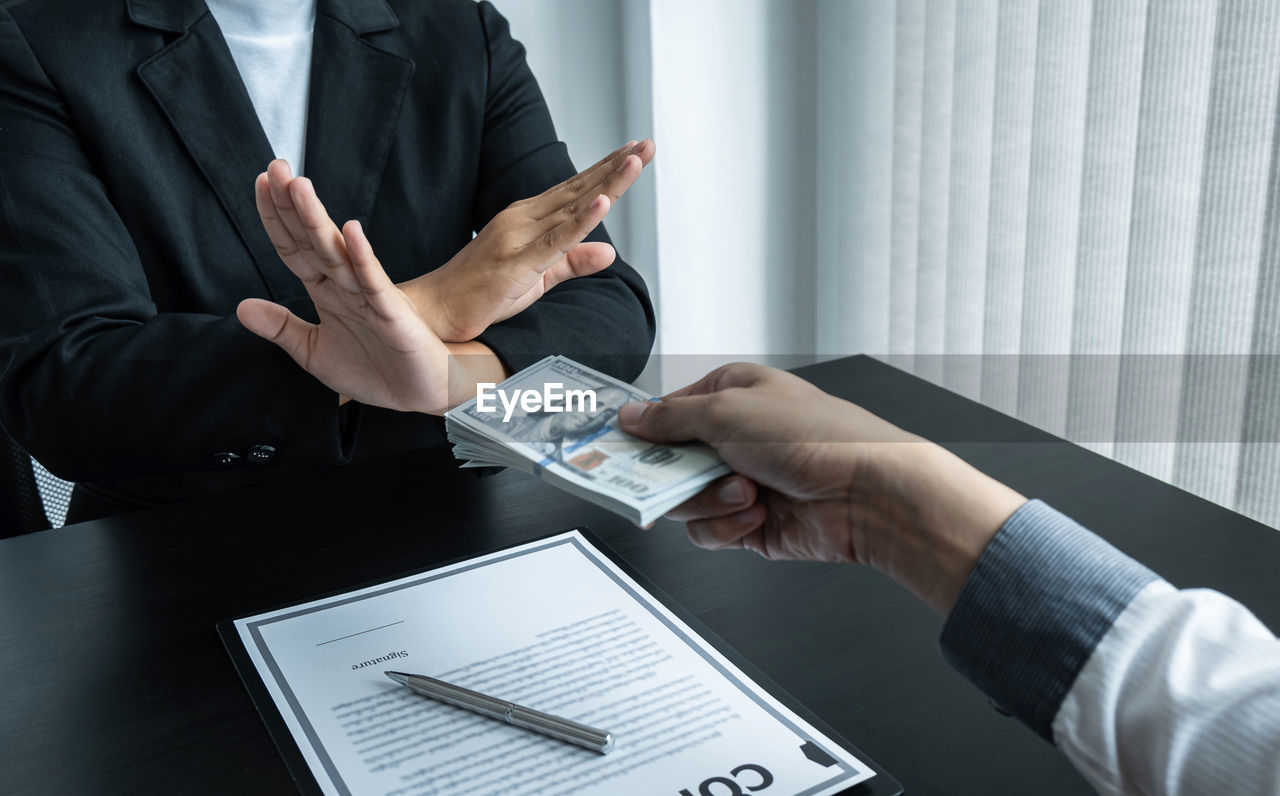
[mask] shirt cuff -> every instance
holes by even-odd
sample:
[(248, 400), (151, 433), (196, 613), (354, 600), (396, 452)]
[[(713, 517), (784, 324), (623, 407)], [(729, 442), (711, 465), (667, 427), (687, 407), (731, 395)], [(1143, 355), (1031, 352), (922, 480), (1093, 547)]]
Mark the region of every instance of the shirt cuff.
[(1006, 711), (1052, 742), (1052, 723), (1062, 701), (1100, 640), (1139, 591), (1158, 576), (1064, 515), (1035, 499), (1022, 506), (1007, 520), (980, 557), (943, 628), (940, 642), (944, 658)]

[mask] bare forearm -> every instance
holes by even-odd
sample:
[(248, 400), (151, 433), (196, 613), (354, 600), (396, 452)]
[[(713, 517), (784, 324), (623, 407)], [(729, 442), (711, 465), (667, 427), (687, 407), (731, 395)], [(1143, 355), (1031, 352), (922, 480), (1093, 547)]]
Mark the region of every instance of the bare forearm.
[(877, 568), (905, 586), (942, 615), (948, 615), (977, 560), (1006, 519), (1026, 500), (1018, 493), (983, 474), (949, 452), (850, 403), (824, 393), (796, 376), (768, 368), (739, 363), (721, 368), (657, 404), (634, 404), (618, 412), (625, 430), (652, 441), (703, 440), (714, 446), (742, 482), (721, 496), (725, 483), (715, 485), (671, 514), (687, 522), (690, 536), (698, 545), (712, 548), (745, 547), (770, 558), (857, 562)]
[[(894, 443), (891, 454), (877, 459), (877, 468), (886, 488), (851, 510), (854, 537), (868, 550), (868, 563), (906, 587), (942, 616), (948, 615), (977, 560), (1001, 526), (1026, 500), (1023, 495), (982, 473), (940, 446), (922, 441), (918, 443)], [(868, 529), (875, 529), (879, 538), (867, 539)], [(865, 488), (857, 490), (864, 496), (870, 493)]]

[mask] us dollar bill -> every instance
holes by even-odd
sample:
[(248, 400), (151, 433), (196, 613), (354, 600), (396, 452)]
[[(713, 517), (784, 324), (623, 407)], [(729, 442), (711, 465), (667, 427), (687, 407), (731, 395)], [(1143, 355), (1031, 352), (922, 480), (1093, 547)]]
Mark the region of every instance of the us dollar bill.
[(640, 524), (647, 524), (729, 471), (713, 450), (704, 444), (665, 445), (644, 441), (623, 431), (617, 424), (617, 409), (629, 402), (657, 401), (653, 395), (561, 356), (549, 356), (496, 385), (481, 385), (476, 396), (445, 414), (448, 437), (464, 466), (508, 466), (530, 472), (563, 489), (612, 510)]

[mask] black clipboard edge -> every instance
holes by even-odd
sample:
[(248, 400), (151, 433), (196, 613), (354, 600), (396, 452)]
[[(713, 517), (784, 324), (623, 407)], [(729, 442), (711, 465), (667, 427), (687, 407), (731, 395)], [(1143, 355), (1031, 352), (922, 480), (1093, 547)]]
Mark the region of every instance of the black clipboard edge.
[[(782, 688), (647, 577), (635, 569), (585, 526), (554, 531), (516, 544), (505, 545), (457, 557), (359, 585), (351, 586), (254, 612), (255, 615), (340, 595), (426, 572), (557, 536), (576, 530), (617, 567), (764, 690), (846, 750), (871, 767), (875, 776), (841, 792), (838, 796), (900, 796), (904, 791), (903, 785), (854, 745), (831, 728), (807, 707)], [(240, 617), (233, 617), (217, 623), (216, 628), (236, 670), (299, 791), (307, 796), (324, 794), (251, 659), (234, 624)]]
[(284, 762), (291, 778), (304, 796), (323, 796), (323, 792), (271, 695), (268, 691), (247, 651), (234, 624), (234, 618), (218, 622), (215, 628), (251, 700)]

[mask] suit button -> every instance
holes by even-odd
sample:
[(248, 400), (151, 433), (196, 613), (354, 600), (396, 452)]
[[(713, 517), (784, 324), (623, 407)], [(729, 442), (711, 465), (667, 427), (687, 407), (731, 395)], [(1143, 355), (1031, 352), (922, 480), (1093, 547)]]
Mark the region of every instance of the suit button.
[(214, 457), (217, 463), (224, 466), (231, 466), (239, 463), (242, 457), (238, 454), (228, 451), (224, 451), (215, 454)]
[(252, 445), (248, 450), (248, 457), (251, 462), (263, 463), (271, 461), (276, 456), (276, 448), (272, 446), (263, 444)]

